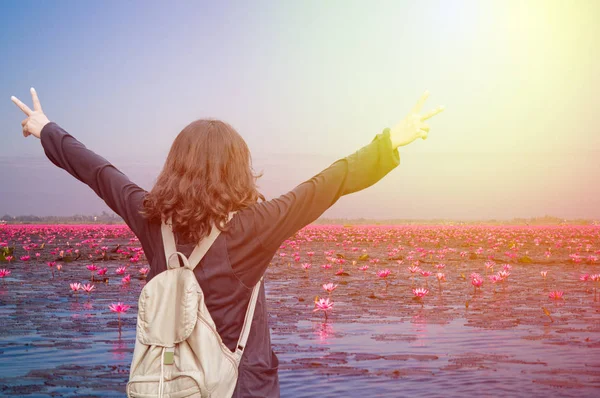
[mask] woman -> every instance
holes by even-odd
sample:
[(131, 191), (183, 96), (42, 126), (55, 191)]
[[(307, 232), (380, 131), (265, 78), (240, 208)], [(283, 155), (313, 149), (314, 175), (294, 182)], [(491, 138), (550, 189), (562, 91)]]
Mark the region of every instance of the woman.
[[(256, 190), (256, 177), (252, 172), (250, 154), (245, 141), (229, 124), (220, 121), (205, 119), (194, 121), (181, 131), (172, 145), (164, 166), (152, 190), (147, 192), (135, 184), (105, 159), (93, 152), (44, 115), (36, 91), (31, 87), (34, 111), (15, 97), (10, 99), (28, 116), (22, 123), (24, 137), (32, 135), (40, 139), (46, 155), (52, 162), (92, 188), (126, 223), (139, 239), (150, 265), (147, 281), (167, 268), (161, 233), (161, 220), (171, 217), (178, 250), (188, 257), (195, 245), (210, 232), (211, 224), (218, 225), (221, 233), (194, 271), (205, 296), (206, 304), (224, 343), (234, 352), (252, 289), (262, 276), (280, 245), (297, 231), (315, 220), (343, 195), (359, 191), (374, 184), (399, 164), (397, 147), (406, 145), (419, 138), (427, 139), (429, 128), (425, 121), (445, 109), (440, 107), (424, 115), (420, 113), (429, 92), (424, 94), (407, 117), (391, 129), (386, 128), (367, 145), (347, 157), (340, 159), (321, 172), (280, 197), (268, 201)], [(246, 348), (242, 358), (234, 397), (279, 397), (278, 359), (271, 347), (264, 287), (260, 291)], [(223, 228), (219, 222), (226, 223), (230, 211), (238, 211)]]

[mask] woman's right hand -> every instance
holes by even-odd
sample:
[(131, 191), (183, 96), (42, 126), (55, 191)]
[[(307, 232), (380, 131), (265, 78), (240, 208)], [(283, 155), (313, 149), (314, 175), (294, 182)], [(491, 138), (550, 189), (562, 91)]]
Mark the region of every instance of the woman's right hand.
[(415, 106), (404, 119), (391, 129), (390, 134), (393, 149), (409, 144), (418, 138), (427, 139), (428, 134), (430, 129), (428, 124), (424, 121), (443, 111), (446, 107), (440, 106), (434, 110), (424, 115), (420, 114), (425, 101), (429, 97), (429, 92), (426, 90), (422, 97), (420, 98)]
[(25, 137), (32, 135), (41, 140), (41, 132), (44, 126), (50, 122), (49, 120), (43, 112), (40, 101), (33, 86), (30, 90), (32, 96), (34, 109), (33, 111), (16, 97), (12, 96), (11, 99), (28, 117), (21, 122), (23, 135)]

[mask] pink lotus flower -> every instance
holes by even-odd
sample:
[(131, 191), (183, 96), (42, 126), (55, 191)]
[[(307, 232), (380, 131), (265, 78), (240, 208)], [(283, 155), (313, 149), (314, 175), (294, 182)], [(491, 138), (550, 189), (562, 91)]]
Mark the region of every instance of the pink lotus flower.
[(307, 271), (308, 271), (309, 268), (311, 268), (311, 264), (309, 263), (303, 263), (302, 266), (303, 269)]
[(439, 281), (443, 281), (441, 280), (445, 281), (446, 280), (445, 275), (444, 273), (437, 273), (436, 276), (438, 280)]
[(545, 279), (547, 275), (547, 271), (540, 271), (541, 276)]
[(93, 272), (94, 271), (98, 270), (98, 267), (96, 265), (92, 264), (89, 265), (85, 267), (87, 268), (87, 269)]
[(381, 278), (387, 278), (391, 273), (392, 272), (388, 269), (384, 269), (386, 270), (381, 270), (377, 271), (377, 276)]
[(36, 258), (39, 258), (41, 255), (39, 252), (35, 254)]
[(562, 299), (563, 293), (563, 291), (554, 291), (549, 293), (549, 297), (552, 299)]
[(327, 283), (322, 285), (323, 289), (330, 293), (337, 288), (338, 285), (337, 284), (335, 285), (332, 283)]
[(486, 263), (485, 261), (486, 270), (489, 269), (493, 269), (493, 268), (495, 264), (495, 262), (491, 261), (487, 261)]
[(85, 284), (81, 287), (85, 292), (90, 293), (95, 287), (95, 286), (89, 283), (87, 284)]
[(129, 274), (127, 275), (126, 276), (122, 278), (122, 283), (129, 283), (130, 281), (130, 276)]
[(437, 270), (438, 269), (442, 269), (445, 268), (445, 264), (440, 264), (442, 263), (436, 265)]
[(358, 268), (358, 269), (362, 271), (365, 271), (369, 269), (369, 265), (365, 265)]
[(418, 298), (420, 299), (429, 293), (429, 290), (425, 288), (417, 288), (412, 290), (414, 295)]
[(79, 283), (70, 283), (70, 287), (72, 291), (76, 292), (82, 288), (82, 285)]
[(481, 287), (483, 283), (483, 279), (479, 278), (473, 278), (471, 282), (474, 287), (475, 288), (479, 288)]
[(106, 274), (108, 270), (108, 268), (106, 267), (104, 268), (102, 268), (98, 269), (97, 274), (100, 276), (102, 276)]
[(500, 270), (502, 271), (498, 271), (497, 276), (503, 281), (507, 279), (510, 274), (511, 273), (505, 270)]
[(421, 270), (418, 266), (412, 265), (414, 266), (408, 267), (408, 270), (412, 273), (420, 272)]
[(322, 298), (320, 299), (315, 301), (315, 308), (313, 312), (319, 311), (323, 311), (325, 315), (325, 319), (327, 319), (327, 311), (331, 310), (333, 307), (334, 303), (328, 298)]
[(508, 271), (513, 267), (509, 264), (504, 264), (503, 266), (503, 270)]
[(411, 275), (411, 282), (414, 283), (414, 274), (421, 271), (421, 270), (417, 265), (413, 265), (409, 267), (406, 268), (410, 271)]
[(125, 273), (126, 269), (125, 267), (121, 267), (117, 268), (115, 272), (119, 275), (121, 275)]
[(431, 276), (433, 273), (430, 271), (426, 271), (422, 270), (421, 273), (422, 276), (427, 277)]
[(333, 266), (329, 263), (324, 263), (326, 264), (322, 264), (321, 267), (324, 269), (329, 269)]
[(334, 274), (339, 275), (340, 275), (344, 273), (344, 272), (343, 268), (341, 268)]
[(588, 274), (582, 274), (582, 276), (581, 274), (579, 278), (580, 280), (581, 281), (588, 281), (590, 277), (590, 275)]
[(110, 305), (109, 306), (110, 311), (120, 313), (125, 313), (129, 308), (130, 310), (131, 306), (123, 304), (122, 302), (117, 302), (119, 303), (114, 303)]
[(20, 260), (25, 261), (26, 261), (30, 260), (30, 256), (28, 255), (24, 255), (26, 256), (22, 256), (21, 255)]
[(570, 254), (569, 256), (573, 262), (578, 263), (580, 263), (582, 260), (581, 256), (579, 254), (575, 253), (574, 254)]
[(471, 279), (481, 279), (481, 275), (477, 273), (472, 273), (470, 276)]
[(14, 260), (14, 256), (7, 256), (5, 257), (8, 262), (10, 263), (13, 258)]
[[(0, 269), (0, 278), (3, 278), (11, 274), (11, 271), (7, 269)], [(4, 283), (4, 279), (3, 279), (3, 283)]]
[(109, 309), (113, 312), (116, 312), (118, 315), (119, 337), (121, 334), (121, 323), (120, 319), (121, 313), (125, 313), (127, 310), (131, 308), (131, 306), (123, 304), (122, 302), (118, 302), (118, 303), (109, 305)]

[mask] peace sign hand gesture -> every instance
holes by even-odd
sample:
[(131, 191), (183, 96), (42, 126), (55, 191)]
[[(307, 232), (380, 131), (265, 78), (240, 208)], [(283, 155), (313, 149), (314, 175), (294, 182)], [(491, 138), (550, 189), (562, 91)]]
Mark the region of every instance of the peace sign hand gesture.
[(30, 135), (33, 135), (39, 139), (44, 126), (50, 122), (49, 120), (43, 112), (38, 96), (33, 86), (30, 90), (32, 95), (34, 107), (33, 112), (29, 107), (12, 95), (11, 99), (28, 117), (21, 122), (23, 129), (23, 136), (26, 137)]
[(429, 97), (429, 92), (426, 90), (422, 97), (420, 98), (415, 106), (403, 120), (390, 130), (390, 136), (393, 148), (406, 145), (419, 138), (427, 139), (428, 134), (430, 129), (428, 124), (424, 122), (426, 120), (445, 110), (444, 106), (440, 106), (434, 110), (424, 115), (420, 114), (425, 101)]

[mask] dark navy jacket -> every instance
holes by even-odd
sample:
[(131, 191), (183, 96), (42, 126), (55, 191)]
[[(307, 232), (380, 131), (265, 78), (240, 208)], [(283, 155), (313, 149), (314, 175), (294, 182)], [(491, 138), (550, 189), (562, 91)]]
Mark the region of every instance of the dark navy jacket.
[[(280, 245), (299, 230), (315, 220), (341, 197), (373, 185), (398, 165), (400, 161), (397, 149), (392, 149), (389, 129), (385, 129), (367, 145), (347, 157), (338, 160), (324, 170), (285, 194), (268, 201), (258, 202), (250, 207), (239, 209), (230, 222), (230, 231), (221, 233), (195, 269), (195, 274), (204, 293), (207, 307), (225, 344), (233, 351), (239, 337), (252, 289), (264, 273)], [(116, 213), (120, 216), (139, 239), (149, 263), (148, 281), (167, 268), (159, 223), (151, 223), (138, 213), (146, 191), (131, 181), (109, 162), (89, 149), (54, 122), (50, 122), (42, 130), (40, 139), (45, 153), (50, 161), (90, 187)], [(234, 397), (279, 397), (278, 359), (271, 347), (264, 285), (260, 291), (249, 337), (240, 365), (240, 372)], [(188, 257), (197, 242), (181, 244), (176, 235), (177, 249)]]

